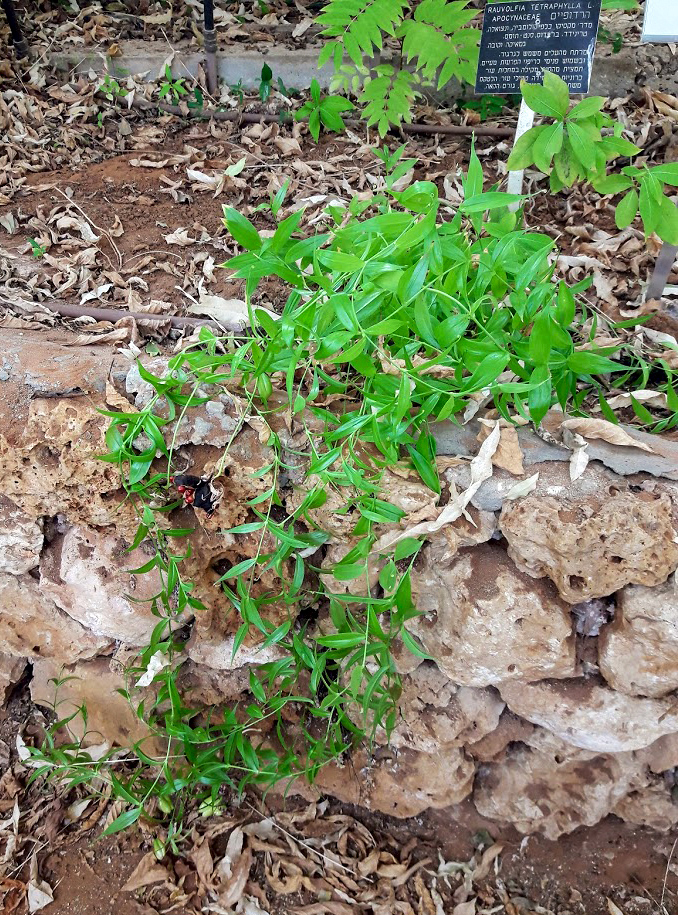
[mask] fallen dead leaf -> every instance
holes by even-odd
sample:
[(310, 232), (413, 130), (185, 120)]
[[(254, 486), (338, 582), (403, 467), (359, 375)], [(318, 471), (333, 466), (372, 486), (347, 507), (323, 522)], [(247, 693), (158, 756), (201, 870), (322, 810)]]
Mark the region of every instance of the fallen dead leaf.
[(480, 419), (481, 427), (477, 440), (481, 442), (487, 438), (495, 424), (498, 422), (501, 430), (499, 444), (496, 451), (492, 457), (492, 464), (496, 467), (503, 469), (516, 476), (524, 476), (523, 453), (519, 441), (517, 427), (504, 420), (490, 420)]
[(480, 862), (471, 875), (472, 882), (480, 880), (484, 878), (489, 874), (492, 864), (503, 850), (503, 845), (495, 843), (484, 851)]
[(599, 439), (615, 445), (626, 447), (635, 447), (653, 454), (653, 449), (645, 443), (635, 439), (621, 428), (606, 420), (589, 418), (572, 418), (563, 421), (562, 428), (578, 434), (588, 439)]
[(143, 887), (156, 883), (168, 881), (169, 876), (166, 868), (158, 861), (153, 853), (149, 851), (141, 860), (121, 889), (124, 892), (133, 892)]
[(31, 858), (30, 865), (30, 877), (27, 890), (27, 894), (28, 908), (30, 913), (34, 913), (48, 906), (54, 901), (53, 896), (53, 891), (47, 882), (39, 877), (37, 859), (37, 852), (34, 852)]
[(539, 472), (536, 472), (535, 474), (525, 479), (514, 484), (504, 497), (504, 499), (509, 501), (524, 497), (530, 494), (536, 487), (539, 476)]
[(608, 405), (613, 409), (617, 409), (630, 406), (632, 402), (632, 398), (639, 402), (649, 406), (663, 408), (667, 408), (667, 395), (664, 393), (645, 389), (628, 392), (624, 392), (607, 399)]
[(375, 552), (383, 552), (401, 540), (407, 537), (416, 537), (436, 532), (455, 521), (464, 514), (467, 506), (484, 481), (492, 476), (492, 458), (498, 448), (501, 432), (500, 426), (497, 424), (482, 444), (478, 453), (470, 462), (471, 476), (471, 481), (468, 489), (461, 493), (453, 493), (448, 503), (442, 510), (435, 520), (422, 522), (399, 532), (390, 532), (382, 536), (377, 542), (374, 549)]
[(452, 915), (475, 915), (476, 911), (476, 900), (473, 899), (468, 901), (457, 904), (453, 910)]

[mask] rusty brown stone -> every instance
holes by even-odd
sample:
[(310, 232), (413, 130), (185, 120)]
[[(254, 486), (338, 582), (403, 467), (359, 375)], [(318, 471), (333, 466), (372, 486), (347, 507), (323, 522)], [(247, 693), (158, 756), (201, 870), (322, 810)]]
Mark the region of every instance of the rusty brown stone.
[(574, 604), (588, 599), (612, 594), (628, 584), (659, 585), (678, 567), (678, 529), (676, 525), (676, 503), (674, 489), (656, 481), (634, 485), (607, 472), (599, 472), (601, 483), (597, 495), (578, 497), (576, 486), (558, 496), (533, 495), (504, 505), (500, 518), (500, 527), (509, 544), (509, 554), (519, 568), (536, 578), (548, 577), (555, 583), (563, 599)]
[(484, 544), (465, 550), (446, 562), (441, 558), (445, 549), (432, 544), (426, 547), (412, 574), (412, 591), (415, 605), (422, 615), (408, 623), (408, 627), (451, 680), (467, 686), (487, 686), (511, 679), (536, 680), (546, 677), (569, 677), (575, 672), (574, 643), (569, 609), (549, 581), (536, 581), (517, 569), (499, 545)]

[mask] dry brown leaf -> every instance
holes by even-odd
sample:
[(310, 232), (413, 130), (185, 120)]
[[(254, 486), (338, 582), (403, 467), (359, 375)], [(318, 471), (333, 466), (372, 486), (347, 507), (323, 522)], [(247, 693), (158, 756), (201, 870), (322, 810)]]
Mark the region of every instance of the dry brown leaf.
[(193, 864), (200, 882), (200, 892), (205, 892), (211, 888), (213, 884), (213, 878), (214, 864), (208, 840), (205, 836), (202, 836), (199, 841), (194, 844), (188, 857)]
[(617, 409), (631, 405), (632, 398), (641, 403), (650, 406), (662, 408), (666, 408), (667, 404), (667, 395), (664, 393), (646, 389), (618, 394), (606, 400), (608, 404), (612, 409)]
[(252, 853), (250, 848), (246, 848), (240, 857), (234, 863), (230, 879), (219, 890), (219, 904), (225, 908), (235, 905), (240, 899), (243, 894), (249, 875), (253, 859)]
[(650, 453), (655, 453), (649, 445), (634, 438), (618, 426), (606, 420), (589, 418), (572, 418), (562, 421), (562, 428), (578, 434), (587, 439), (599, 439), (614, 445), (625, 447), (635, 447)]
[(493, 862), (503, 850), (503, 845), (495, 843), (484, 851), (480, 862), (471, 875), (472, 882), (480, 880), (486, 877), (489, 873)]
[(166, 868), (158, 861), (153, 853), (149, 851), (141, 860), (121, 889), (124, 892), (132, 892), (149, 885), (156, 883), (168, 881), (168, 873)]
[(468, 901), (457, 904), (453, 910), (452, 915), (475, 915), (476, 911), (476, 900), (473, 899)]
[(114, 343), (127, 342), (132, 338), (131, 329), (122, 327), (114, 329), (106, 333), (100, 334), (79, 334), (72, 338), (68, 338), (65, 342), (65, 345), (72, 346), (81, 346), (108, 343)]
[(37, 856), (37, 851), (34, 851), (30, 863), (30, 873), (29, 882), (27, 888), (27, 897), (29, 913), (34, 913), (50, 905), (53, 901), (53, 891), (47, 882), (40, 878), (38, 871)]
[(437, 908), (430, 893), (419, 873), (414, 878), (414, 884), (415, 890), (419, 898), (419, 912), (423, 915), (437, 915)]
[(620, 909), (618, 905), (612, 901), (609, 897), (606, 898), (609, 915), (624, 915), (624, 912)]
[(422, 522), (411, 527), (400, 531), (392, 531), (385, 534), (376, 542), (374, 553), (383, 552), (401, 540), (407, 537), (416, 537), (440, 531), (446, 525), (452, 523), (462, 516), (473, 497), (484, 481), (492, 477), (492, 458), (498, 446), (501, 430), (497, 423), (485, 441), (481, 445), (479, 452), (470, 462), (471, 476), (471, 482), (467, 490), (461, 493), (453, 492), (449, 501), (435, 520)]
[[(492, 457), (492, 464), (516, 476), (523, 476), (525, 471), (523, 465), (523, 453), (519, 441), (517, 427), (503, 420), (499, 420), (500, 430), (500, 440), (497, 449)], [(481, 426), (477, 441), (482, 442), (487, 438), (497, 422), (496, 420), (480, 420)]]
[(309, 905), (297, 907), (289, 910), (294, 915), (329, 915), (356, 915), (356, 907), (341, 902), (333, 901), (326, 901), (328, 902), (314, 903)]

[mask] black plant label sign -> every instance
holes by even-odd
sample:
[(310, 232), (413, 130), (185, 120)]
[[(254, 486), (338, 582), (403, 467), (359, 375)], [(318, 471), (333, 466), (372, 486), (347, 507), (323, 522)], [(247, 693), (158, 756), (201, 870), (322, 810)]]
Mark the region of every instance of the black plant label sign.
[(600, 14), (601, 0), (528, 0), (524, 2), (488, 3), (485, 8), (478, 69), (475, 88), (477, 94), (519, 94), (521, 78), (533, 83), (542, 81), (544, 70), (552, 71), (565, 80), (572, 94), (587, 93), (589, 86)]

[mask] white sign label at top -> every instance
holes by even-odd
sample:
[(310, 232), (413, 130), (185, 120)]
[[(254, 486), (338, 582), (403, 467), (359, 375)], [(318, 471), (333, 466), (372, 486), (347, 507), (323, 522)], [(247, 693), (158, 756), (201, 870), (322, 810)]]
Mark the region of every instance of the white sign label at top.
[(678, 41), (678, 0), (646, 0), (642, 36), (642, 40), (648, 42), (669, 42)]

